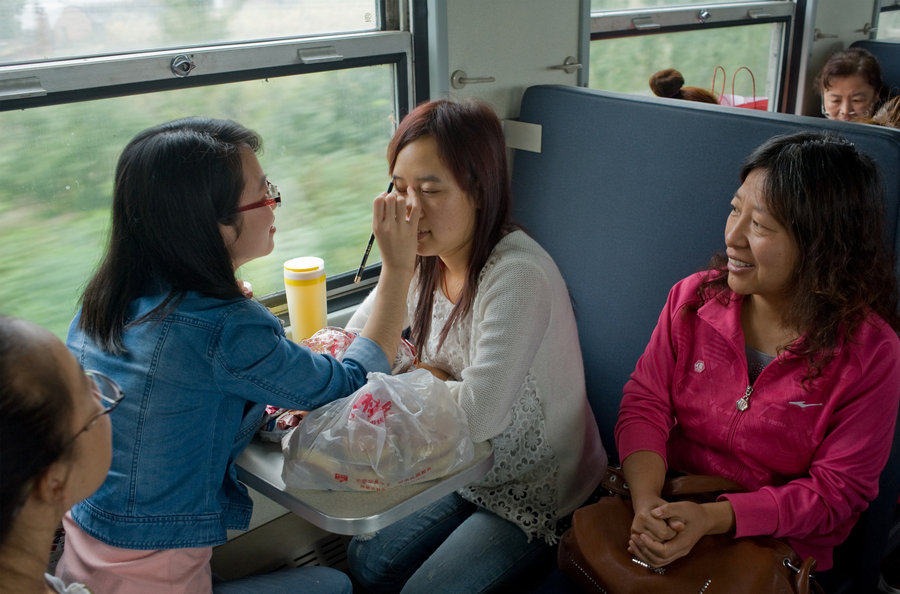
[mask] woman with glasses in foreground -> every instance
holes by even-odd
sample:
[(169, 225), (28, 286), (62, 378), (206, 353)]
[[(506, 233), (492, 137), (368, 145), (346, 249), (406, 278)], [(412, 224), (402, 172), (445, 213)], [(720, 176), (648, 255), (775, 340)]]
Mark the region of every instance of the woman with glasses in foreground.
[(0, 592), (88, 592), (79, 583), (66, 587), (60, 580), (45, 574), (55, 533), (64, 513), (74, 504), (98, 488), (106, 476), (111, 461), (111, 429), (108, 414), (124, 396), (116, 384), (98, 372), (85, 372), (59, 339), (48, 331), (32, 323), (0, 315), (0, 456), (3, 478), (0, 482)]
[(241, 290), (234, 273), (242, 264), (271, 252), (274, 244), (274, 208), (281, 202), (277, 189), (268, 181), (256, 156), (262, 142), (255, 133), (231, 121), (193, 118), (163, 124), (140, 133), (124, 149), (116, 170), (110, 243), (103, 261), (84, 292), (83, 303), (70, 328), (67, 345), (85, 367), (102, 370), (132, 395), (113, 415), (113, 460), (109, 476), (97, 492), (65, 516), (66, 546), (56, 572), (67, 582), (89, 580), (97, 592), (329, 592), (351, 592), (348, 576), (326, 567), (303, 568), (214, 585), (209, 564), (213, 546), (226, 542), (227, 529), (247, 529), (253, 505), (244, 487), (237, 482), (235, 462), (258, 428), (266, 405), (309, 410), (350, 394), (365, 383), (368, 371), (389, 373), (402, 330), (404, 300), (414, 269), (419, 207), (395, 194), (375, 198), (373, 227), (383, 258), (380, 285), (389, 288), (376, 305), (376, 313), (340, 362), (287, 341), (279, 320)]
[(848, 121), (856, 121), (871, 117), (875, 112), (882, 99), (882, 94), (885, 89), (879, 63), (871, 53), (862, 48), (849, 48), (832, 55), (825, 64), (818, 78), (818, 86), (822, 99), (822, 115), (829, 119)]

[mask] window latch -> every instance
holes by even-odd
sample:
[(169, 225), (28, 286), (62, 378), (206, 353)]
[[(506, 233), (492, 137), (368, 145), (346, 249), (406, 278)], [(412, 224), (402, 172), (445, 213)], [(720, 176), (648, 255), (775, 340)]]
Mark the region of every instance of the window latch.
[(173, 58), (170, 64), (170, 69), (175, 76), (181, 78), (188, 76), (196, 67), (195, 62), (188, 55), (180, 54)]

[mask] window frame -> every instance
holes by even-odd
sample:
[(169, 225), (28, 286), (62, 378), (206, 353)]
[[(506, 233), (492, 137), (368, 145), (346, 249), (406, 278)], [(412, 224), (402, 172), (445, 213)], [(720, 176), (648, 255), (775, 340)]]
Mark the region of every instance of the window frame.
[[(392, 65), (394, 73), (394, 109), (398, 122), (414, 105), (413, 39), (406, 22), (405, 6), (402, 0), (379, 0), (380, 30), (369, 32), (245, 41), (52, 60), (0, 65), (0, 112), (133, 95), (262, 79), (348, 69), (376, 65)], [(377, 281), (381, 268), (380, 261), (368, 265), (361, 283), (353, 284), (356, 269), (327, 278), (328, 308), (331, 312), (355, 305)], [(287, 319), (284, 291), (263, 296), (260, 300), (276, 314)], [(173, 69), (173, 60), (186, 56), (195, 65), (186, 75)], [(360, 244), (360, 258), (365, 246)]]
[[(776, 66), (774, 104), (783, 110), (788, 105), (787, 96), (791, 91), (788, 87), (788, 77), (792, 41), (797, 23), (796, 12), (797, 6), (793, 0), (755, 0), (753, 1), (705, 5), (700, 3), (661, 7), (650, 7), (616, 10), (591, 10), (589, 20), (589, 42), (620, 38), (653, 35), (760, 24), (782, 24), (783, 33)], [(705, 19), (700, 17), (705, 11), (708, 15)]]

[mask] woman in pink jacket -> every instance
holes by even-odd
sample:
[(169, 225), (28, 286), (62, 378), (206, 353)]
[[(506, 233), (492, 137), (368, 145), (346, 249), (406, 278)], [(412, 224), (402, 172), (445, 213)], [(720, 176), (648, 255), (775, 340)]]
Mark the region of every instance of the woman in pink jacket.
[[(875, 165), (840, 137), (803, 133), (773, 138), (751, 154), (741, 171), (742, 184), (731, 200), (725, 227), (726, 252), (713, 258), (709, 270), (684, 279), (673, 287), (648, 345), (625, 389), (615, 436), (635, 508), (629, 551), (652, 566), (663, 566), (687, 554), (704, 534), (729, 533), (735, 536), (766, 535), (785, 538), (802, 557), (814, 556), (821, 571), (831, 567), (833, 547), (844, 541), (862, 511), (877, 494), (878, 480), (890, 451), (900, 396), (900, 349), (897, 281), (891, 256), (883, 240), (882, 197)], [(744, 486), (748, 492), (723, 495), (714, 503), (667, 502), (659, 496), (667, 469), (728, 477)]]

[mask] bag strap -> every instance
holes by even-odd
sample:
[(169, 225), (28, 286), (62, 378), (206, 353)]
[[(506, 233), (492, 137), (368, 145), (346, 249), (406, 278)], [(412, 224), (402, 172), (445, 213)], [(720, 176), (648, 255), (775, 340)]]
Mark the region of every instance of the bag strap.
[(704, 475), (692, 475), (676, 476), (665, 481), (661, 495), (665, 499), (704, 494), (715, 494), (731, 492), (746, 492), (745, 488), (734, 481), (723, 477)]
[[(674, 476), (666, 480), (661, 495), (665, 499), (705, 494), (713, 494), (731, 492), (746, 492), (745, 488), (739, 484), (727, 478), (705, 475), (687, 475)], [(600, 484), (610, 492), (626, 497), (630, 497), (630, 492), (621, 467), (609, 465)]]
[(820, 584), (814, 580), (814, 571), (816, 567), (816, 560), (812, 557), (807, 557), (797, 568), (786, 560), (785, 565), (794, 572), (793, 583), (794, 589), (797, 594), (824, 594), (824, 591)]
[(727, 82), (727, 74), (723, 66), (717, 65), (714, 69), (714, 73), (711, 88), (711, 92), (715, 95), (715, 91), (717, 74), (721, 71), (723, 77), (722, 84), (722, 89), (719, 94), (719, 98), (724, 94), (725, 90), (725, 86)]
[(753, 101), (756, 102), (755, 87), (755, 78), (751, 70), (746, 66), (741, 66), (735, 70), (732, 80), (732, 97), (735, 93), (734, 86), (737, 75), (742, 69), (748, 72), (751, 78), (752, 86), (752, 91)]

